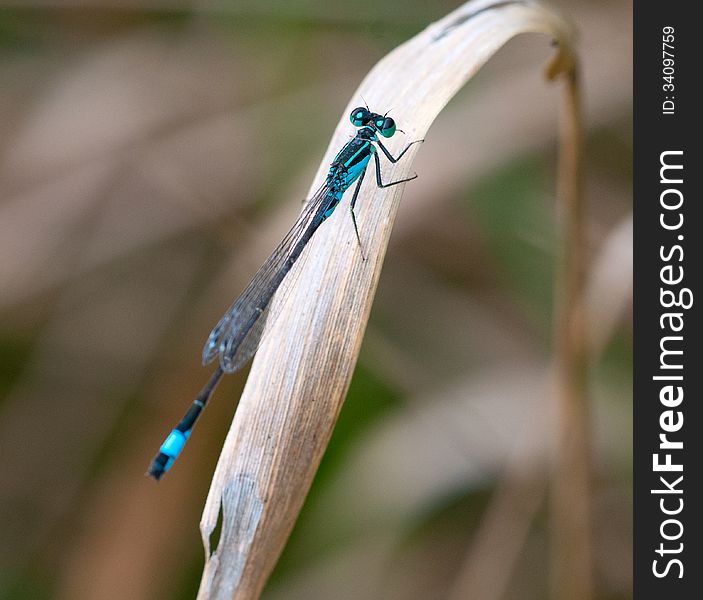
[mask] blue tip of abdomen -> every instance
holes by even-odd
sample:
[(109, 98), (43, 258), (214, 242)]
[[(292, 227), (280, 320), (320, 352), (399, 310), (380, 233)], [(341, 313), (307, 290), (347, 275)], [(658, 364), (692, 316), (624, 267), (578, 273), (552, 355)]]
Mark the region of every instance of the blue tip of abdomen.
[(182, 450), (190, 434), (190, 431), (183, 432), (175, 428), (167, 437), (160, 448), (160, 452), (172, 459), (175, 460)]
[(178, 429), (174, 429), (167, 437), (161, 446), (158, 454), (152, 462), (148, 470), (147, 474), (157, 480), (159, 480), (163, 474), (168, 471), (182, 450), (190, 434), (190, 430), (184, 432)]

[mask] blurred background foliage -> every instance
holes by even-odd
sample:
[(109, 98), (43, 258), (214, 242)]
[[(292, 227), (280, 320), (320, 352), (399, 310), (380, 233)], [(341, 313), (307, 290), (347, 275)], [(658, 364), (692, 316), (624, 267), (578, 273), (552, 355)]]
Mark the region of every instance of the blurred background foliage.
[[(177, 466), (158, 486), (143, 473), (162, 439), (209, 376), (198, 361), (205, 335), (294, 219), (340, 113), (369, 68), (391, 49), (458, 5), (455, 1), (224, 0), (31, 0), (0, 3), (0, 565), (0, 599), (193, 598), (203, 562), (198, 523), (208, 484), (247, 373), (226, 378)], [(430, 131), (413, 168), (421, 175), (405, 192), (360, 358), (339, 423), (295, 530), (263, 598), (418, 598), (543, 598), (547, 588), (548, 552), (547, 458), (552, 428), (550, 361), (555, 231), (554, 203), (558, 89), (541, 77), (550, 46), (536, 35), (511, 41), (446, 109)], [(557, 0), (553, 3), (580, 31), (587, 125), (588, 309), (591, 321), (596, 587), (600, 599), (631, 597), (631, 3)], [(401, 128), (413, 115), (391, 113)]]

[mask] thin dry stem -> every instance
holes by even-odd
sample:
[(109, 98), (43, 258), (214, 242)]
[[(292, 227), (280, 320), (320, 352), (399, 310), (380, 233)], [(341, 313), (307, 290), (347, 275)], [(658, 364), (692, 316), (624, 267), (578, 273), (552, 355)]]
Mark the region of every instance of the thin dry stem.
[(562, 110), (558, 199), (560, 203), (561, 253), (556, 281), (555, 325), (557, 425), (551, 495), (551, 592), (554, 599), (588, 600), (593, 597), (591, 521), (591, 437), (590, 414), (587, 390), (588, 339), (585, 328), (585, 284), (584, 225), (580, 154), (582, 142), (580, 94), (577, 73), (575, 69), (567, 79)]

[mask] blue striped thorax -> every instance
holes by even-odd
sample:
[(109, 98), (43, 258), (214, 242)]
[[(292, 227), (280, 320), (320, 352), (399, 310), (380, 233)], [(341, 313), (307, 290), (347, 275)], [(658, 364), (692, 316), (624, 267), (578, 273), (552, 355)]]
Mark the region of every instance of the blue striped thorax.
[(326, 183), (328, 187), (329, 205), (323, 216), (323, 220), (329, 217), (334, 211), (346, 190), (359, 178), (366, 168), (371, 157), (377, 150), (373, 143), (378, 141), (377, 132), (387, 138), (392, 137), (396, 130), (394, 119), (371, 112), (365, 106), (353, 110), (350, 116), (351, 122), (359, 128), (355, 137), (346, 144), (335, 157), (328, 173)]

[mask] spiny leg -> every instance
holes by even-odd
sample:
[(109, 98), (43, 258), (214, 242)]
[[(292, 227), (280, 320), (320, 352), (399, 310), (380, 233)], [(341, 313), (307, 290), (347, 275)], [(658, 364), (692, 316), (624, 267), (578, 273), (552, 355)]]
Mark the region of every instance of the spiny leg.
[[(366, 170), (365, 168), (361, 173), (350, 204), (350, 210), (357, 240), (364, 261), (366, 260), (361, 242), (355, 215), (354, 209), (358, 195)], [(376, 177), (378, 187), (385, 188), (410, 181), (418, 177), (416, 175), (400, 180), (391, 182), (384, 184), (381, 178), (381, 170), (380, 161), (378, 155), (374, 152), (374, 157), (376, 165)], [(424, 142), (424, 140), (417, 140), (409, 143), (395, 159), (379, 140), (375, 141), (388, 159), (393, 163), (397, 163), (413, 144)]]
[(398, 162), (402, 157), (409, 149), (413, 144), (424, 142), (424, 138), (423, 140), (417, 140), (409, 143), (400, 153), (396, 159), (391, 154), (381, 142), (380, 140), (376, 140), (377, 145), (379, 146), (387, 158), (393, 163)]
[(358, 195), (366, 170), (366, 168), (364, 168), (360, 175), (351, 200), (350, 206), (350, 210), (355, 232), (362, 257), (362, 260), (365, 261), (366, 259), (363, 251), (363, 247), (360, 238), (357, 224), (354, 210)]
[(375, 164), (376, 172), (376, 176), (377, 184), (379, 188), (386, 188), (413, 180), (418, 177), (417, 175), (399, 180), (387, 183), (383, 183), (381, 176), (381, 169), (380, 160), (377, 154), (374, 153)]

